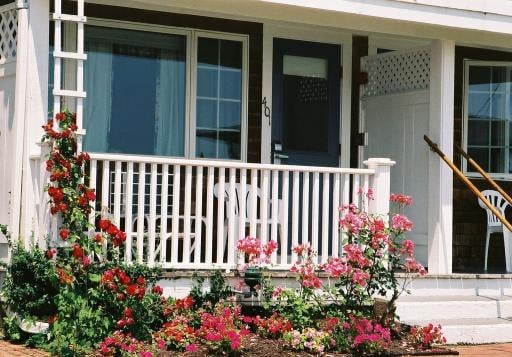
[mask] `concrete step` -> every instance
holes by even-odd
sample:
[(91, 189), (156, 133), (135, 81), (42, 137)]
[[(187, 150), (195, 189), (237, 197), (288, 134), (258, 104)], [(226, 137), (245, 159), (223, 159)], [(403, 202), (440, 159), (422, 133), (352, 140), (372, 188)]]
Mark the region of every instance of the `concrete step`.
[(483, 318), (483, 319), (496, 318), (505, 318), (512, 317), (512, 297), (505, 295), (494, 296), (470, 295), (439, 295), (433, 296), (410, 295), (400, 297), (397, 303), (397, 313), (401, 320), (450, 319)]
[[(448, 344), (467, 343), (476, 344), (489, 343), (512, 342), (512, 320), (500, 318), (466, 318), (462, 319), (440, 319), (416, 320), (402, 321), (411, 325), (416, 325), (423, 326), (432, 323), (436, 325), (439, 324), (442, 326), (442, 330)], [(424, 318), (428, 318), (428, 315), (424, 315)]]

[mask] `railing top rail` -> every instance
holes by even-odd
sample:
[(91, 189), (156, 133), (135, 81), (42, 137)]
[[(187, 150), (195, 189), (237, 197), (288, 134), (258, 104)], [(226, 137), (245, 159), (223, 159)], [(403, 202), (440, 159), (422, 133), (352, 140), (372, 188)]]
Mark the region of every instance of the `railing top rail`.
[(157, 164), (184, 165), (190, 165), (206, 167), (245, 169), (251, 169), (270, 170), (311, 172), (328, 173), (349, 174), (372, 175), (376, 172), (371, 169), (363, 169), (343, 168), (308, 166), (283, 165), (248, 163), (224, 160), (225, 161), (217, 160), (185, 159), (154, 156), (133, 155), (102, 153), (90, 153), (91, 159), (96, 160), (123, 161), (138, 163)]

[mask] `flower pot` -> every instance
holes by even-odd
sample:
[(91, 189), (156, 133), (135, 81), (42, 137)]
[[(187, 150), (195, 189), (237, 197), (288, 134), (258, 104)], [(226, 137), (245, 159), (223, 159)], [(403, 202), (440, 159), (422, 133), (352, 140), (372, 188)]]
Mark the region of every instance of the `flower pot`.
[(255, 267), (249, 267), (245, 270), (244, 277), (244, 281), (246, 285), (250, 288), (251, 292), (255, 292), (255, 286), (256, 286), (261, 283), (261, 282), (262, 275), (260, 269)]

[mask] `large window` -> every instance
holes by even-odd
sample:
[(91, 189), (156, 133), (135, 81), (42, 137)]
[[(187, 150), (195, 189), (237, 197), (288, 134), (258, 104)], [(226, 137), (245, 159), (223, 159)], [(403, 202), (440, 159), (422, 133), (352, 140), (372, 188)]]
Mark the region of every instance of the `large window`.
[[(511, 128), (512, 122), (512, 64), (506, 63), (498, 63), (467, 61), (465, 68), (465, 119), (466, 147), (469, 154), (483, 169), (492, 174), (512, 174), (511, 150), (512, 146)], [(474, 169), (467, 164), (467, 171), (471, 173)]]
[(84, 139), (84, 151), (99, 152), (240, 160), (244, 158), (247, 91), (247, 40), (245, 36), (228, 34), (181, 30), (164, 29), (159, 32), (148, 26), (105, 27), (91, 21), (92, 25), (87, 25), (85, 32), (85, 49), (89, 58), (85, 63), (84, 80), (87, 97), (85, 101), (83, 122), (86, 132)]

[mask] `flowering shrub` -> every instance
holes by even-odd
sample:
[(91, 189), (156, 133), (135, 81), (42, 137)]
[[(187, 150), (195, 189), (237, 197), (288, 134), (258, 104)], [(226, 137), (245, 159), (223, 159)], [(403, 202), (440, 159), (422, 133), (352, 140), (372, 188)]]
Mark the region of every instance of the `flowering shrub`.
[(295, 350), (305, 350), (312, 353), (321, 353), (335, 347), (335, 341), (331, 337), (329, 333), (312, 328), (307, 328), (301, 331), (293, 330), (284, 334), (284, 340), (288, 345), (291, 348)]
[(292, 326), (291, 322), (286, 319), (278, 314), (274, 312), (270, 317), (264, 318), (257, 316), (249, 321), (255, 326), (257, 334), (262, 337), (275, 339), (281, 337), (283, 334), (292, 330)]
[(97, 352), (98, 356), (112, 356), (127, 355), (145, 357), (154, 357), (158, 356), (159, 350), (153, 345), (141, 342), (129, 335), (119, 331), (115, 331), (111, 336), (107, 337), (99, 344), (99, 348)]
[(446, 339), (443, 335), (441, 325), (434, 326), (431, 322), (429, 325), (421, 327), (412, 327), (409, 335), (408, 339), (415, 347), (423, 350), (430, 349), (435, 345), (440, 345), (446, 343)]
[(238, 252), (246, 256), (247, 264), (241, 269), (244, 270), (247, 266), (257, 267), (261, 265), (267, 265), (271, 263), (271, 258), (272, 254), (276, 251), (277, 247), (277, 242), (271, 240), (267, 243), (263, 244), (258, 238), (248, 236), (237, 241), (237, 248)]
[(349, 335), (348, 339), (351, 344), (351, 348), (354, 352), (372, 354), (376, 354), (388, 349), (391, 343), (391, 333), (389, 328), (383, 327), (381, 325), (363, 317), (359, 318), (349, 315), (349, 322), (344, 323), (343, 327)]
[(206, 312), (201, 313), (201, 325), (196, 333), (201, 342), (204, 343), (211, 352), (220, 351), (238, 351), (241, 347), (242, 338), (249, 334), (248, 326), (244, 325), (239, 306), (230, 306), (223, 304), (218, 304), (212, 313)]
[(174, 317), (171, 321), (164, 323), (161, 329), (154, 334), (154, 339), (158, 345), (163, 347), (164, 349), (178, 351), (184, 351), (187, 347), (195, 342), (195, 330), (191, 323), (190, 318), (178, 315)]

